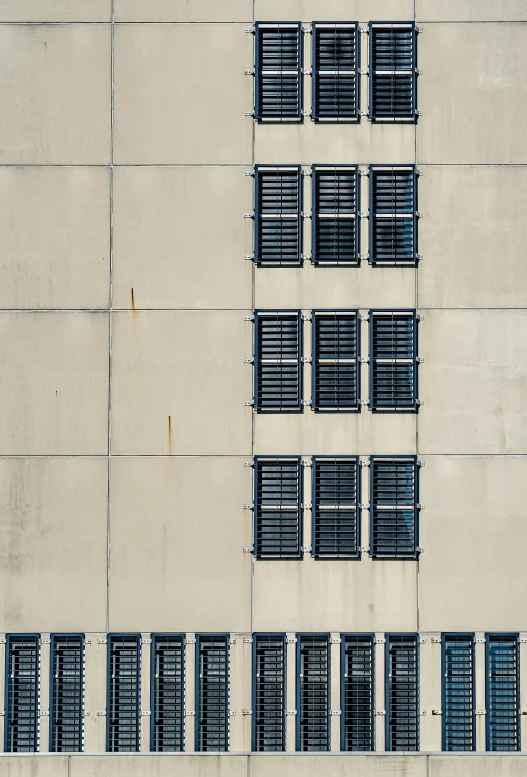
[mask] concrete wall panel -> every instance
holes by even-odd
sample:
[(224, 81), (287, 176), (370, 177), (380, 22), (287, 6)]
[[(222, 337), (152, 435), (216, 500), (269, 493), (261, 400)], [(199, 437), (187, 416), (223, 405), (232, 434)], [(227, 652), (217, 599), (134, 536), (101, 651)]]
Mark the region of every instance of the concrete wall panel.
[(527, 8), (523, 0), (416, 0), (416, 17), (418, 22), (449, 21), (468, 21), (472, 22), (483, 21), (527, 21)]
[(253, 0), (208, 0), (151, 0), (147, 3), (142, 0), (115, 0), (115, 19), (119, 22), (228, 22), (245, 22), (251, 25), (253, 17)]
[(30, 755), (26, 754), (22, 755), (0, 754), (0, 772), (3, 777), (70, 777), (68, 769), (68, 757), (63, 755), (56, 755), (43, 757), (36, 755)]
[(321, 8), (321, 0), (255, 0), (255, 19), (264, 21), (283, 20), (301, 20), (308, 23), (314, 20), (349, 21), (366, 20), (411, 20), (414, 16), (413, 0), (376, 0), (373, 8), (370, 0), (323, 0)]
[(7, 22), (111, 22), (111, 0), (0, 0), (0, 23)]
[(489, 755), (473, 755), (464, 753), (458, 755), (430, 756), (430, 777), (524, 777), (527, 773), (527, 760), (524, 755), (507, 755), (503, 754)]
[(147, 755), (81, 756), (71, 758), (71, 772), (68, 777), (172, 777), (176, 772), (179, 777), (246, 777), (247, 771), (247, 756), (202, 755), (192, 756), (170, 754), (166, 756)]
[(307, 755), (296, 755), (292, 757), (278, 754), (271, 757), (255, 756), (251, 757), (252, 777), (272, 777), (278, 773), (282, 777), (292, 777), (297, 774), (310, 775), (318, 775), (323, 774), (329, 777), (374, 777), (425, 777), (426, 773), (426, 758), (414, 758), (402, 755), (391, 755), (387, 758), (382, 756), (372, 755), (363, 755), (358, 753), (338, 755), (320, 755), (314, 753)]

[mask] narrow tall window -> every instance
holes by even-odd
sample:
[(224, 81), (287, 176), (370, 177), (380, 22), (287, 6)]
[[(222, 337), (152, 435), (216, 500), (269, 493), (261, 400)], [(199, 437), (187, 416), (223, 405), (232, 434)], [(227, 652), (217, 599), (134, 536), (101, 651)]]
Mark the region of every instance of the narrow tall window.
[(302, 29), (300, 23), (256, 23), (256, 55), (255, 70), (256, 82), (255, 105), (255, 118), (261, 121), (300, 121), (302, 117), (303, 98), (302, 79), (302, 58), (303, 50)]
[(84, 635), (51, 635), (51, 677), (50, 710), (50, 752), (83, 752), (84, 692)]
[(417, 64), (416, 41), (417, 31), (414, 23), (370, 23), (370, 65), (369, 69), (370, 77), (369, 110), (370, 118), (374, 121), (414, 122), (417, 118), (417, 73), (416, 68)]
[(374, 751), (374, 693), (373, 676), (374, 638), (369, 635), (343, 635), (341, 651), (341, 750), (346, 752), (357, 751)]
[(340, 411), (354, 411), (359, 409), (360, 387), (360, 364), (359, 360), (360, 344), (360, 324), (357, 312), (338, 312), (314, 311), (312, 319), (313, 326), (312, 359), (313, 382), (312, 387), (312, 405), (315, 410)]
[(392, 266), (416, 266), (418, 258), (417, 231), (418, 220), (417, 203), (417, 176), (413, 167), (372, 167), (370, 169), (370, 204), (371, 218), (370, 241), (370, 260), (373, 265)]
[(314, 120), (344, 121), (357, 120), (359, 107), (358, 57), (359, 47), (359, 32), (357, 23), (325, 23), (315, 22), (312, 27), (313, 39), (313, 106), (312, 115)]
[(486, 638), (486, 674), (487, 678), (486, 693), (486, 750), (491, 751), (520, 751), (519, 689), (520, 685), (519, 670), (519, 648), (517, 635), (489, 634)]
[(228, 679), (229, 663), (229, 635), (202, 635), (197, 638), (196, 666), (196, 752), (215, 752), (228, 750), (229, 683)]
[(302, 410), (302, 324), (300, 311), (283, 312), (255, 312), (254, 406), (256, 410), (274, 411), (283, 410)]
[(386, 639), (386, 751), (419, 751), (419, 693), (418, 670), (418, 635), (389, 635)]
[(5, 752), (18, 753), (37, 752), (39, 747), (39, 661), (40, 637), (36, 634), (29, 635), (7, 635), (6, 644), (6, 677), (5, 700), (5, 735), (4, 748)]
[(419, 515), (418, 494), (418, 480), (419, 466), (415, 457), (371, 457), (370, 462), (370, 551), (371, 557), (413, 559), (418, 555), (418, 519)]
[(258, 752), (285, 751), (285, 722), (286, 686), (285, 639), (284, 635), (267, 635), (263, 634), (254, 636), (253, 643), (253, 751)]
[(443, 697), (442, 710), (443, 734), (443, 743), (442, 750), (447, 751), (475, 751), (475, 707), (474, 684), (474, 637), (470, 634), (443, 634), (442, 651)]
[(360, 222), (359, 215), (359, 179), (356, 166), (313, 166), (312, 171), (312, 232), (312, 260), (316, 265), (327, 266), (358, 266), (360, 246), (359, 235)]
[(107, 752), (139, 752), (140, 738), (140, 721), (141, 717), (140, 702), (140, 635), (108, 635), (108, 688), (107, 711)]
[(359, 513), (360, 483), (359, 479), (360, 471), (358, 458), (314, 458), (312, 463), (313, 477), (313, 503), (312, 507), (313, 523), (313, 557), (318, 558), (358, 558), (360, 554), (360, 530)]
[(255, 202), (254, 259), (258, 266), (300, 266), (302, 262), (302, 179), (301, 170), (299, 166), (279, 167), (257, 166), (255, 170)]
[(413, 311), (370, 311), (370, 407), (375, 411), (414, 411), (418, 408), (417, 359), (417, 317)]
[(330, 751), (330, 711), (329, 637), (322, 635), (298, 635), (297, 650), (297, 735), (296, 750), (301, 752), (324, 751)]
[(302, 476), (301, 460), (297, 458), (256, 458), (254, 465), (255, 490), (254, 497), (254, 514), (255, 518), (254, 537), (254, 553), (257, 558), (302, 558), (302, 526), (301, 522)]
[(166, 635), (152, 635), (151, 663), (151, 752), (182, 752), (184, 747), (184, 637), (180, 635)]

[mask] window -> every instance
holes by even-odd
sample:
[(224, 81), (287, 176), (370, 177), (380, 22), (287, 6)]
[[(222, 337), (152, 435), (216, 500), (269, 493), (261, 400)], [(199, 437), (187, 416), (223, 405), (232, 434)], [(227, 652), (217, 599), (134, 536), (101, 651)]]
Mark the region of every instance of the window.
[(392, 752), (399, 751), (419, 751), (419, 694), (418, 671), (418, 635), (389, 635), (386, 639), (386, 751)]
[(140, 635), (108, 635), (108, 688), (107, 711), (107, 752), (139, 752), (140, 738), (140, 721), (141, 717), (140, 702)]
[(447, 751), (475, 751), (475, 707), (474, 684), (474, 637), (470, 634), (444, 634), (442, 642), (442, 665), (443, 687), (442, 717), (443, 727), (443, 741), (442, 750)]
[(358, 72), (359, 32), (357, 23), (325, 23), (315, 22), (312, 27), (313, 39), (313, 104), (312, 117), (316, 120), (347, 121), (359, 119), (359, 89)]
[(255, 232), (254, 259), (258, 266), (300, 266), (302, 261), (302, 175), (300, 166), (279, 167), (255, 166)]
[(280, 410), (302, 410), (302, 374), (301, 369), (302, 347), (301, 313), (297, 311), (290, 312), (256, 312), (255, 317), (255, 348), (254, 409), (271, 411)]
[(151, 752), (181, 752), (184, 748), (184, 647), (185, 643), (183, 635), (172, 635), (152, 635), (151, 662)]
[(256, 77), (255, 118), (261, 121), (299, 121), (302, 117), (303, 98), (302, 69), (302, 29), (300, 23), (284, 23), (276, 24), (256, 23)]
[(418, 464), (415, 457), (371, 457), (370, 462), (370, 555), (379, 558), (391, 558), (416, 559), (418, 552), (418, 519), (420, 506), (418, 504)]
[(418, 258), (417, 249), (417, 176), (413, 167), (372, 167), (370, 169), (370, 211), (371, 219), (370, 242), (370, 260), (373, 265), (416, 266)]
[(51, 677), (50, 700), (50, 752), (83, 752), (84, 689), (84, 635), (51, 635)]
[(391, 121), (414, 122), (417, 117), (417, 70), (416, 39), (417, 31), (414, 23), (370, 23), (369, 31), (370, 45), (370, 64), (369, 68), (370, 78), (369, 113), (372, 121)]
[(359, 517), (360, 483), (360, 470), (358, 458), (314, 458), (312, 463), (313, 477), (313, 503), (312, 507), (313, 523), (313, 557), (318, 558), (360, 558), (360, 521)]
[(329, 638), (325, 635), (298, 635), (297, 640), (297, 737), (296, 750), (301, 752), (324, 751), (330, 751), (330, 709)]
[(486, 636), (486, 674), (487, 678), (486, 693), (486, 750), (491, 751), (520, 751), (519, 684), (519, 648), (517, 635), (491, 634)]
[(417, 351), (418, 347), (417, 334), (417, 318), (415, 312), (405, 311), (386, 312), (382, 311), (370, 311), (370, 408), (375, 411), (415, 411), (419, 405), (417, 379)]
[(313, 374), (312, 387), (312, 407), (316, 410), (343, 411), (352, 411), (360, 409), (359, 401), (360, 395), (360, 329), (357, 311), (340, 312), (314, 311), (312, 318), (312, 370)]
[(360, 246), (359, 235), (360, 222), (359, 215), (359, 183), (358, 168), (354, 166), (313, 166), (312, 171), (312, 189), (313, 193), (312, 212), (312, 260), (316, 265), (329, 266), (338, 266), (343, 265), (358, 266)]
[(228, 681), (229, 659), (229, 635), (202, 635), (197, 638), (196, 658), (197, 662), (196, 681), (196, 752), (228, 751), (228, 721), (229, 711), (228, 707), (229, 687)]
[(255, 487), (254, 502), (255, 526), (254, 531), (254, 553), (257, 558), (302, 558), (302, 526), (301, 522), (302, 476), (302, 467), (300, 458), (256, 458), (254, 466)]
[(12, 753), (37, 752), (39, 748), (39, 699), (40, 637), (36, 633), (27, 635), (7, 635), (6, 643), (5, 733), (4, 750)]
[(254, 635), (253, 644), (253, 674), (254, 678), (253, 691), (253, 752), (285, 751), (286, 676), (285, 643), (285, 635), (275, 634)]
[(346, 752), (359, 751), (365, 752), (374, 750), (374, 687), (373, 682), (374, 638), (370, 635), (342, 635), (341, 654), (341, 750)]

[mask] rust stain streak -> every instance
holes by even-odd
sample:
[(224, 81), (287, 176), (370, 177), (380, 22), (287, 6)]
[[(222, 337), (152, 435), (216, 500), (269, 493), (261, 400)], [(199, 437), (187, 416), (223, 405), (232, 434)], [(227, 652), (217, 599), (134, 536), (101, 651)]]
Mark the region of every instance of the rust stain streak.
[(169, 414), (168, 419), (168, 454), (172, 456), (172, 424), (171, 417)]

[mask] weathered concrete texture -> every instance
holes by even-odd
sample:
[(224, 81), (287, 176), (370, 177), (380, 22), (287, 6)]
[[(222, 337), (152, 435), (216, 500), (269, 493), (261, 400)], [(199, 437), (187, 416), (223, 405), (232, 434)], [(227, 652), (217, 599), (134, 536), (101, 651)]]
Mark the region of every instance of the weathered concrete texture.
[(147, 0), (115, 0), (115, 21), (120, 22), (242, 22), (251, 23), (253, 18), (253, 0), (201, 0)]
[(0, 23), (7, 22), (111, 22), (111, 0), (0, 0)]
[(462, 2), (458, 0), (416, 0), (416, 14), (417, 22), (442, 21), (456, 21), (460, 22), (467, 21), (475, 22), (480, 21), (527, 21), (527, 7), (524, 0), (466, 0)]
[(373, 4), (368, 0), (323, 0), (321, 8), (321, 0), (255, 0), (255, 19), (268, 21), (293, 20), (301, 20), (306, 23), (316, 20), (326, 19), (331, 21), (370, 20), (411, 20), (414, 16), (413, 0), (376, 0)]

